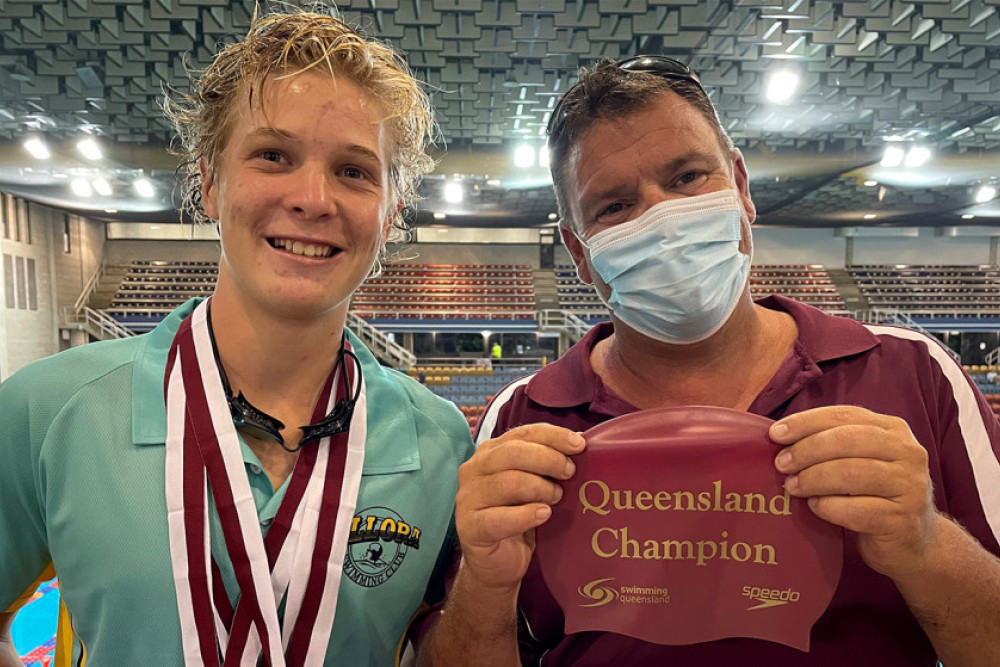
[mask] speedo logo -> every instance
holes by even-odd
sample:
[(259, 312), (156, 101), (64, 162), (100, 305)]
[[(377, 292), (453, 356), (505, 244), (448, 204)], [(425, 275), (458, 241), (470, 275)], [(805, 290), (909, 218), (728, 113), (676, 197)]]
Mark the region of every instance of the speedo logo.
[(758, 604), (747, 608), (748, 611), (768, 608), (778, 606), (785, 605), (791, 602), (797, 602), (800, 598), (800, 593), (789, 588), (783, 590), (766, 588), (754, 586), (743, 586), (741, 595)]

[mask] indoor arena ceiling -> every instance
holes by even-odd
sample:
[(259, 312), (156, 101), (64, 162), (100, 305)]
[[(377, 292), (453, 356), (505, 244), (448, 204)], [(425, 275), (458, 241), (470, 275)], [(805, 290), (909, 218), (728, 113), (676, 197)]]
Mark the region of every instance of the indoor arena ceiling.
[[(753, 194), (764, 224), (827, 226), (1000, 224), (1000, 198), (976, 204), (984, 185), (1000, 186), (1000, 0), (867, 0), (836, 2), (810, 0), (346, 0), (338, 7), (346, 21), (399, 47), (418, 76), (428, 83), (446, 145), (437, 172), (425, 181), (418, 217), (421, 223), (510, 226), (551, 224), (554, 203), (543, 167), (515, 168), (512, 155), (521, 143), (541, 149), (545, 123), (557, 98), (574, 82), (577, 69), (603, 57), (618, 58), (641, 53), (665, 53), (686, 61), (700, 74), (731, 135), (747, 156)], [(245, 32), (254, 3), (223, 0), (0, 0), (0, 188), (43, 202), (92, 212), (94, 216), (123, 220), (176, 221), (174, 160), (165, 150), (171, 134), (157, 105), (165, 88), (186, 89), (184, 66), (203, 67), (218, 47)], [(887, 146), (929, 148), (931, 158), (921, 167), (879, 165)], [(779, 70), (794, 71), (801, 80), (795, 95), (784, 104), (767, 100), (768, 78)], [(74, 144), (85, 132), (95, 136), (105, 158), (91, 162), (79, 155)], [(31, 157), (21, 145), (29, 135), (45, 137), (53, 149), (50, 161)], [(101, 178), (111, 194), (73, 195), (71, 182)], [(152, 178), (153, 196), (137, 197), (132, 182), (142, 176)], [(463, 201), (444, 201), (445, 184), (460, 182)]]

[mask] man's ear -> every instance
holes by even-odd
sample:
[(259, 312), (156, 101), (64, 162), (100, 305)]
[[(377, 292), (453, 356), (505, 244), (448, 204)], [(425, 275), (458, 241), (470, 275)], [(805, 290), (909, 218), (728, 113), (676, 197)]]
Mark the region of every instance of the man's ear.
[(198, 163), (201, 180), (201, 206), (207, 216), (218, 223), (219, 217), (216, 185), (214, 175), (208, 166), (205, 158), (200, 158)]
[(741, 151), (739, 149), (733, 148), (731, 154), (732, 158), (734, 179), (737, 187), (737, 191), (747, 216), (749, 223), (753, 223), (756, 218), (756, 210), (751, 198), (749, 187), (749, 179), (748, 174)]
[(562, 220), (559, 224), (559, 230), (563, 243), (569, 252), (576, 267), (577, 273), (581, 281), (587, 284), (594, 284), (587, 259), (587, 255), (582, 243), (570, 229), (568, 221)]

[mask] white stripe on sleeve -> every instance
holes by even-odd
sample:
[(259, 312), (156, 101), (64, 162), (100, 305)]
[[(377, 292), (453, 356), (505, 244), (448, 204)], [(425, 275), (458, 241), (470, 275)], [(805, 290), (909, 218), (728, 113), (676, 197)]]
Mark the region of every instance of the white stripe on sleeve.
[(922, 342), (926, 345), (931, 358), (937, 362), (943, 374), (951, 385), (953, 396), (958, 408), (958, 423), (972, 467), (977, 490), (986, 519), (996, 539), (1000, 542), (1000, 465), (993, 451), (988, 432), (983, 422), (974, 392), (958, 365), (936, 340), (911, 330), (893, 327), (866, 325), (869, 330), (876, 334)]
[(511, 398), (517, 388), (528, 383), (534, 376), (534, 372), (533, 374), (517, 380), (504, 387), (501, 391), (490, 404), (483, 416), (480, 429), (475, 443), (477, 447), (483, 442), (494, 437), (493, 432), (496, 426), (497, 420), (501, 409)]

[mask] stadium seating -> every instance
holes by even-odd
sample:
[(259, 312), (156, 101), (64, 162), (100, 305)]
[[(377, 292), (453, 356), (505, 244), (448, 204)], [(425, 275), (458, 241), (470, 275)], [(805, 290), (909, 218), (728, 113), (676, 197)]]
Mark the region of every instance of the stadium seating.
[(966, 319), (1000, 318), (1000, 269), (994, 265), (947, 266), (943, 265), (855, 265), (847, 268), (872, 308), (883, 308), (903, 311), (916, 320), (923, 318), (943, 319), (947, 318)]

